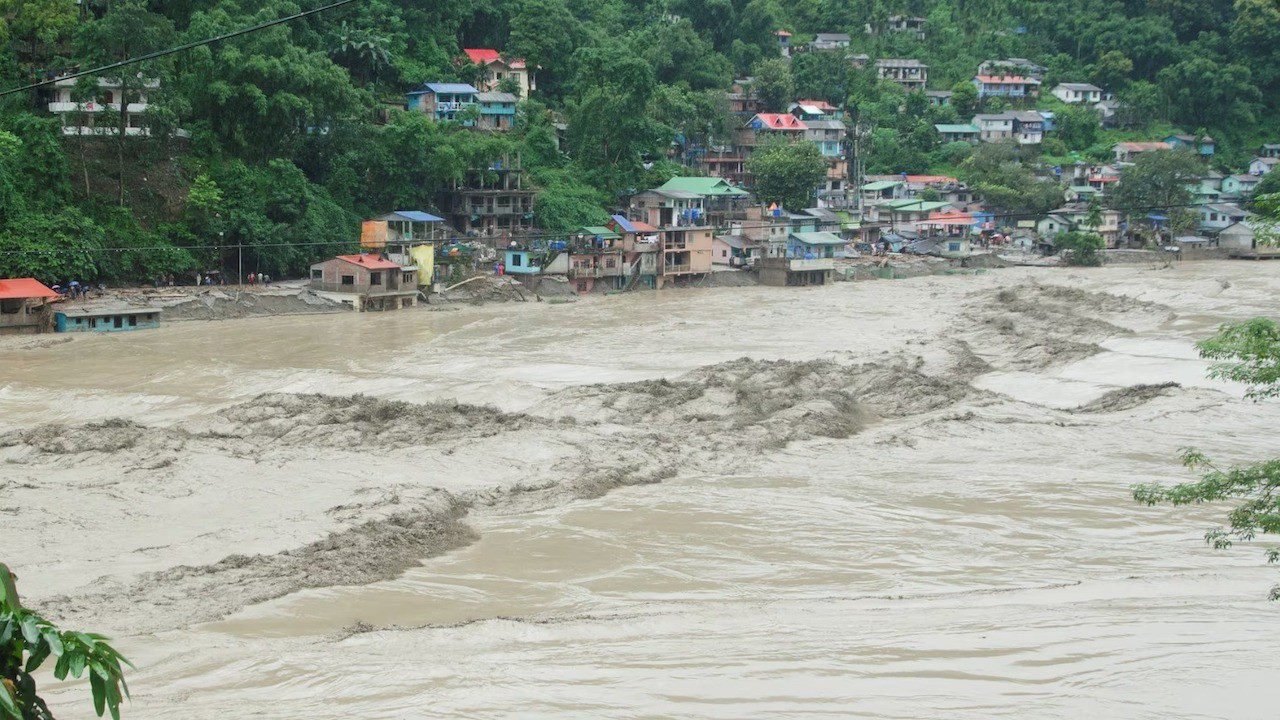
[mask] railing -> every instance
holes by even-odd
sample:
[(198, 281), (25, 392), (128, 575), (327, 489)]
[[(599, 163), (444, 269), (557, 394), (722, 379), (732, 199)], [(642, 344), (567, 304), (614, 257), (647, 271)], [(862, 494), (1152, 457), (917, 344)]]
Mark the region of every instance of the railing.
[(663, 266), (663, 270), (664, 274), (678, 274), (691, 272), (691, 264), (685, 263), (687, 264), (668, 264)]

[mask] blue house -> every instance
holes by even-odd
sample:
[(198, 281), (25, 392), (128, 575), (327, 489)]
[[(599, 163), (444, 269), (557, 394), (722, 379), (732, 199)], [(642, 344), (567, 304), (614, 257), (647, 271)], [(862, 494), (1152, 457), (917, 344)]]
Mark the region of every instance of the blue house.
[(787, 246), (787, 256), (791, 258), (804, 259), (827, 258), (834, 258), (837, 251), (843, 249), (848, 242), (834, 233), (821, 231), (811, 232), (796, 231), (789, 235)]
[(1215, 154), (1215, 140), (1207, 135), (1199, 138), (1192, 135), (1171, 135), (1163, 140), (1175, 148), (1188, 148), (1198, 153), (1199, 155), (1207, 157)]
[[(448, 121), (458, 121), (459, 113), (475, 105), (478, 92), (472, 85), (457, 83), (426, 83), (421, 89), (407, 93), (409, 111), (423, 112), (437, 122)], [(464, 125), (474, 125), (473, 120), (462, 121)]]
[(158, 328), (161, 310), (157, 308), (125, 308), (103, 309), (69, 308), (55, 312), (55, 328), (57, 332), (111, 332)]
[(531, 250), (515, 248), (510, 248), (504, 251), (504, 257), (505, 273), (512, 275), (535, 275), (541, 273), (542, 268), (536, 265), (537, 259)]
[(475, 100), (481, 110), (477, 127), (484, 129), (503, 131), (510, 130), (514, 124), (516, 113), (517, 97), (511, 93), (493, 92), (482, 92), (475, 95)]

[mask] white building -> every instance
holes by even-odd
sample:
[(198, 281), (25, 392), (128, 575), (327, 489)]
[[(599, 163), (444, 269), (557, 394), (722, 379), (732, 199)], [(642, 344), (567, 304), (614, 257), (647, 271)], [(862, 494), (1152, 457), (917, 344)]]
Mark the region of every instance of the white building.
[(1264, 175), (1277, 167), (1280, 163), (1280, 159), (1272, 157), (1256, 157), (1251, 162), (1249, 166), (1249, 173), (1256, 176)]
[[(78, 79), (67, 78), (55, 81), (53, 101), (48, 104), (49, 111), (61, 118), (63, 135), (114, 135), (118, 133), (119, 119), (103, 120), (103, 113), (108, 110), (120, 113), (123, 90), (119, 80), (100, 78), (98, 82), (98, 98), (77, 102), (72, 96)], [(126, 135), (151, 135), (145, 120), (145, 114), (149, 106), (147, 92), (159, 89), (159, 81), (155, 79), (142, 79), (130, 91), (133, 96), (124, 108)]]
[(1095, 104), (1101, 102), (1103, 93), (1102, 89), (1091, 84), (1075, 83), (1060, 83), (1051, 90), (1052, 94), (1064, 103), (1073, 104)]

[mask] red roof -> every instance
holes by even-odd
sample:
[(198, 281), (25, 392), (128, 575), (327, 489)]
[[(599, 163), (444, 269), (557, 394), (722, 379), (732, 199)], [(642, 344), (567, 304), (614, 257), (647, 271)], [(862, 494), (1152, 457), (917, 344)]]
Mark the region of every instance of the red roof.
[(979, 75), (975, 77), (980, 83), (987, 84), (1041, 84), (1038, 80), (1016, 76), (1001, 76)]
[(59, 294), (33, 278), (17, 278), (15, 279), (0, 279), (0, 299), (55, 298)]
[(637, 221), (632, 221), (631, 224), (634, 228), (636, 232), (659, 232), (659, 228), (643, 222)]
[(498, 50), (487, 48), (465, 48), (464, 52), (469, 60), (473, 63), (484, 66), (497, 62), (502, 62), (507, 63), (512, 69), (522, 69), (526, 67), (526, 62), (522, 59), (518, 59), (504, 60)]
[(501, 59), (500, 53), (494, 49), (482, 48), (465, 48), (464, 52), (473, 63), (484, 65)]
[(377, 256), (364, 254), (366, 255), (337, 255), (337, 259), (341, 260), (364, 267), (375, 270), (390, 269), (399, 269), (401, 266), (397, 263), (382, 259)]
[(754, 117), (761, 121), (764, 125), (770, 129), (781, 130), (807, 130), (807, 125), (793, 115), (784, 113), (759, 113)]

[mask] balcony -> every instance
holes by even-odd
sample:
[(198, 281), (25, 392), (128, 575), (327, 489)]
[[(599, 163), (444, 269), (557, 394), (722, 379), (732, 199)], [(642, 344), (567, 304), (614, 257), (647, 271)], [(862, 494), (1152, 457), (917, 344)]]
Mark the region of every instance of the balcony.
[[(50, 112), (56, 114), (60, 114), (76, 112), (86, 112), (90, 113), (99, 112), (108, 109), (118, 112), (120, 108), (120, 103), (76, 102), (52, 102), (47, 105)], [(126, 112), (130, 114), (140, 114), (146, 112), (149, 106), (147, 102), (137, 102), (126, 105)]]
[(667, 275), (686, 274), (692, 272), (692, 267), (690, 263), (686, 263), (684, 264), (668, 264), (663, 266), (663, 274)]

